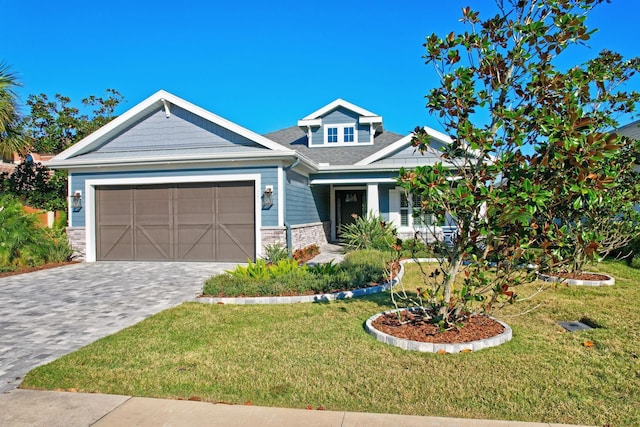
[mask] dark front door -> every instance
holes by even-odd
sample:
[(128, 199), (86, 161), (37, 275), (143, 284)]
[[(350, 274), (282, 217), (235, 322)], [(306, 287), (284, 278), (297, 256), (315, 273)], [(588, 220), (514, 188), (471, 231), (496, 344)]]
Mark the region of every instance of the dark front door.
[(366, 190), (336, 190), (336, 227), (337, 225), (336, 235), (340, 238), (340, 226), (342, 225), (354, 223), (356, 218), (366, 215)]

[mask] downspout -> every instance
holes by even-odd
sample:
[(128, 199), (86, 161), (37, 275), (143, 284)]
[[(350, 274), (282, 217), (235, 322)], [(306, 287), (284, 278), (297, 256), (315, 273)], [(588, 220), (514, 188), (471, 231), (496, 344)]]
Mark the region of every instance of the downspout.
[(280, 189), (283, 195), (283, 206), (282, 206), (284, 217), (284, 223), (286, 230), (286, 244), (288, 252), (289, 258), (293, 258), (292, 239), (292, 232), (291, 225), (287, 223), (286, 197), (286, 188), (288, 179), (287, 178), (287, 172), (292, 169), (296, 167), (300, 162), (300, 158), (296, 158), (296, 160), (292, 164), (288, 166), (283, 168), (284, 179), (283, 184), (283, 188)]

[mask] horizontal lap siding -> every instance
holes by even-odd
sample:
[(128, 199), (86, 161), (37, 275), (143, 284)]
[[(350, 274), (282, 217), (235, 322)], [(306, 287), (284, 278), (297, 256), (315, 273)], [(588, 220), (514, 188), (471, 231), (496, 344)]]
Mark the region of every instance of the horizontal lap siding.
[[(166, 177), (169, 183), (172, 177), (209, 175), (230, 175), (261, 174), (261, 184), (263, 188), (267, 185), (273, 186), (273, 206), (268, 209), (262, 209), (261, 214), (262, 222), (261, 226), (278, 226), (278, 190), (277, 167), (249, 167), (240, 169), (225, 168), (221, 168), (156, 171), (120, 172), (76, 172), (70, 174), (70, 195), (77, 191), (81, 191), (84, 199), (85, 197), (85, 181), (97, 179), (130, 178), (143, 178)], [(77, 212), (71, 212), (71, 226), (78, 227), (85, 227), (85, 215), (86, 207)]]
[(328, 188), (316, 188), (308, 185), (308, 178), (295, 172), (289, 171), (287, 174), (287, 185), (285, 193), (286, 201), (286, 213), (285, 220), (289, 225), (316, 223), (322, 221), (327, 221), (329, 217), (329, 197)]

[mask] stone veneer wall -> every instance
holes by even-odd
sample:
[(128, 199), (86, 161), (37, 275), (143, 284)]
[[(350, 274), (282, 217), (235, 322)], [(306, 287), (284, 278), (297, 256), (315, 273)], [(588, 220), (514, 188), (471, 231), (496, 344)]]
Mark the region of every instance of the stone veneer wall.
[(310, 224), (296, 225), (292, 226), (292, 245), (294, 250), (314, 244), (319, 246), (328, 243), (327, 235), (328, 237), (329, 222), (319, 222)]
[[(291, 228), (293, 250), (305, 247), (314, 244), (319, 246), (327, 243), (330, 230), (330, 222), (321, 222), (308, 224), (294, 225)], [(266, 227), (261, 230), (263, 247), (276, 243), (286, 247), (286, 227)]]
[(86, 242), (86, 238), (85, 227), (67, 227), (66, 230), (69, 242), (74, 252), (73, 259), (79, 261), (85, 261)]

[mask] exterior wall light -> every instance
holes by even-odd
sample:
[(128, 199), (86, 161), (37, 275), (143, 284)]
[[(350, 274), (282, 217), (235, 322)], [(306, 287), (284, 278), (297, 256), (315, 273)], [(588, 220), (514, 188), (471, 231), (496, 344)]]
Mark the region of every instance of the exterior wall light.
[(262, 196), (262, 208), (264, 209), (268, 209), (273, 206), (273, 187), (271, 186), (266, 186), (264, 192)]
[(78, 190), (74, 192), (74, 194), (70, 197), (72, 212), (77, 212), (81, 210), (82, 208), (82, 196), (81, 191)]

